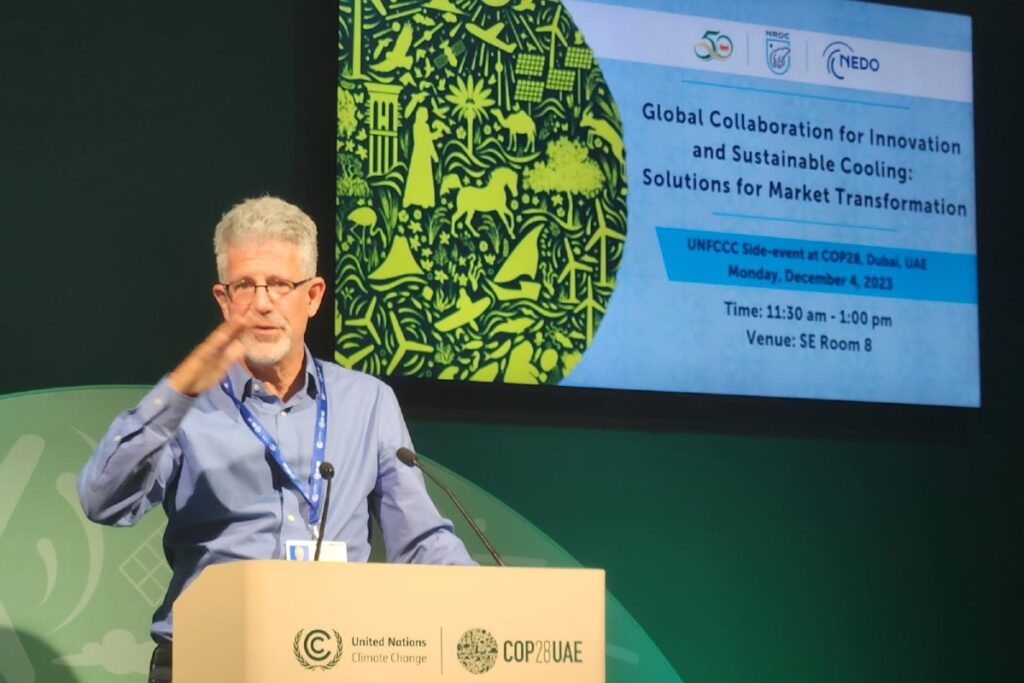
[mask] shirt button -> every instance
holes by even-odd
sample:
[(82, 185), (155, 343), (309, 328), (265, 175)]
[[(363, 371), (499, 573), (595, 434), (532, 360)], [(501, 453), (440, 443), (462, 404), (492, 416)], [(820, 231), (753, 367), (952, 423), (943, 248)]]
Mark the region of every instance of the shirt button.
[(116, 443), (120, 443), (120, 442), (122, 439), (123, 438), (119, 435), (118, 435), (114, 437), (113, 440)]
[(286, 409), (284, 410), (280, 410), (282, 411), (278, 414), (282, 417), (283, 417), (287, 416), (288, 412)]
[(286, 519), (290, 522), (294, 522), (295, 520), (295, 519), (294, 515), (289, 514)]
[(154, 405), (158, 407), (161, 407), (164, 403), (163, 399), (159, 398), (155, 398), (157, 399), (154, 399)]

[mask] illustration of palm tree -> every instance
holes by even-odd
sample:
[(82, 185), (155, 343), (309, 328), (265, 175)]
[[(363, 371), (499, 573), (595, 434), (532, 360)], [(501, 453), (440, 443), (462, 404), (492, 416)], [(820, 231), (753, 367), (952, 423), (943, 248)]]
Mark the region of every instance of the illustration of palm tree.
[(465, 81), (461, 77), (457, 77), (457, 81), (451, 88), (445, 99), (453, 104), (456, 112), (466, 120), (467, 128), (468, 153), (471, 158), (475, 158), (473, 148), (473, 125), (476, 118), (488, 108), (495, 104), (491, 96), (491, 90), (487, 88), (479, 81), (474, 81), (473, 75), (469, 75)]

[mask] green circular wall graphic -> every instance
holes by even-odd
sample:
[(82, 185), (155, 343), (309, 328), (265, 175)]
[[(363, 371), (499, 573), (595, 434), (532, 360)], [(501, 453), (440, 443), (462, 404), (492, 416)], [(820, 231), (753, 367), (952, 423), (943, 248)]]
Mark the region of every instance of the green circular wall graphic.
[(626, 237), (626, 181), (620, 116), (592, 52), (559, 0), (346, 0), (339, 5), (339, 74), (338, 78), (335, 356), (338, 363), (379, 375), (402, 375), (492, 382), (557, 383), (575, 366), (592, 340), (612, 292)]
[[(153, 646), (148, 632), (153, 611), (161, 602), (171, 576), (161, 544), (166, 518), (158, 506), (132, 528), (105, 527), (88, 522), (80, 508), (74, 480), (115, 414), (136, 404), (150, 387), (85, 387), (0, 396), (0, 634), (0, 683), (142, 683)], [(580, 563), (538, 528), (494, 496), (425, 456), (424, 461), (450, 485), (512, 566), (578, 567)], [(611, 593), (606, 594), (606, 670), (609, 683), (632, 682), (679, 683), (680, 678), (645, 631)], [(440, 489), (428, 481), (427, 488), (443, 516), (452, 520), (472, 557), (485, 566), (492, 562), (488, 551), (461, 521), (458, 511)], [(379, 533), (374, 540), (376, 558), (384, 560)]]

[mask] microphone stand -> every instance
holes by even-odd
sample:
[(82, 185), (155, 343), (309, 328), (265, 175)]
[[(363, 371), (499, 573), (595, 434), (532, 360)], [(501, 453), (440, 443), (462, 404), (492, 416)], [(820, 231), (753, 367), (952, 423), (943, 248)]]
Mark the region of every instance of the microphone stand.
[(334, 470), (333, 465), (329, 462), (325, 461), (320, 464), (319, 469), (321, 476), (327, 483), (319, 527), (315, 552), (314, 561), (319, 561), (322, 543), (324, 538), (325, 529), (329, 506), (332, 481), (334, 474)]
[(443, 483), (428, 469), (423, 466), (416, 453), (404, 447), (398, 449), (396, 454), (400, 461), (407, 466), (419, 468), (426, 476), (447, 494), (460, 513), (469, 524), (477, 536), (482, 542), (498, 566), (507, 566), (504, 561), (476, 523), (450, 489)]

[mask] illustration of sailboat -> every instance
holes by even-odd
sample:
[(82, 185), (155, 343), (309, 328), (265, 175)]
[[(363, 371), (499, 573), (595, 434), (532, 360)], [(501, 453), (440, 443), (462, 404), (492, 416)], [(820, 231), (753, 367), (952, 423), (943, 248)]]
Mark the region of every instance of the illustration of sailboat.
[(536, 280), (539, 259), (538, 240), (542, 228), (539, 226), (532, 229), (513, 249), (493, 279), (487, 283), (497, 299), (504, 301), (522, 299), (537, 300), (542, 286)]

